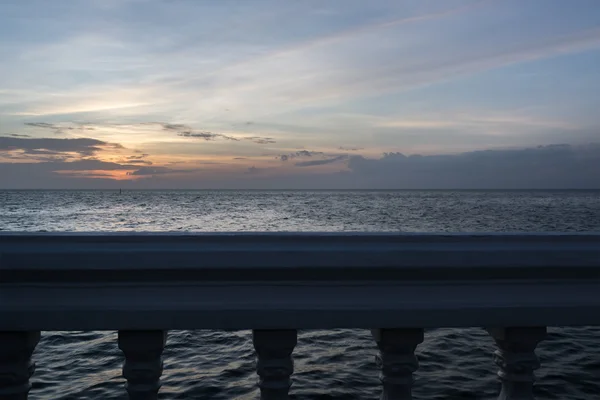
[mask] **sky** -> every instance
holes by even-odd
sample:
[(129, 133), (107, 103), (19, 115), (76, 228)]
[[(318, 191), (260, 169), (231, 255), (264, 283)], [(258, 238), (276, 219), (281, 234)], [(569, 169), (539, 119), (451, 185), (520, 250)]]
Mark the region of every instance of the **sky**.
[(600, 188), (600, 8), (597, 0), (295, 0), (0, 0), (0, 188), (263, 188), (267, 189), (326, 188)]

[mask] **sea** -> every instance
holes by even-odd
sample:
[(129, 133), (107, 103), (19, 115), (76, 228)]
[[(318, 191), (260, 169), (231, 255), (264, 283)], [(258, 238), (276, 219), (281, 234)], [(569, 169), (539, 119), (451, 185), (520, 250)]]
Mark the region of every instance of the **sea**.
[[(330, 231), (444, 232), (600, 232), (600, 191), (157, 191), (32, 191), (0, 191), (0, 231), (56, 232), (151, 231), (171, 232), (242, 231)], [(257, 399), (255, 364), (250, 331), (207, 331), (170, 331), (164, 355), (165, 367), (160, 399)], [(126, 399), (121, 375), (122, 356), (117, 347), (116, 332), (44, 332), (34, 354), (37, 365), (30, 399)], [(375, 359), (376, 346), (367, 330), (340, 329), (336, 330), (299, 330), (299, 343), (294, 352), (295, 370), (291, 399), (379, 399), (380, 387)], [(451, 329), (442, 328), (426, 330), (425, 341), (416, 349), (420, 364), (414, 388), (415, 399), (495, 399), (500, 389), (493, 358), (494, 344), (481, 328)], [(550, 327), (547, 339), (537, 347), (541, 363), (535, 393), (538, 399), (585, 400), (600, 397), (600, 327)]]

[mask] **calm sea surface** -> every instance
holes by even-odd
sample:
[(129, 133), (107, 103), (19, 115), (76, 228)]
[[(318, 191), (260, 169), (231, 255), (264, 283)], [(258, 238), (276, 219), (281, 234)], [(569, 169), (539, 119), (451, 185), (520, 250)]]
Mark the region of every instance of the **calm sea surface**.
[[(0, 231), (366, 231), (430, 232), (557, 231), (600, 231), (600, 191), (278, 191), (136, 191), (119, 193), (114, 191), (0, 191)], [(249, 331), (231, 332), (209, 331), (172, 331), (166, 348), (162, 399), (256, 399), (253, 351)], [(120, 369), (122, 360), (114, 332), (54, 332), (44, 334), (34, 356), (39, 366), (33, 380), (31, 399), (125, 399)], [(332, 331), (301, 331), (295, 352), (296, 368), (293, 399), (376, 399), (379, 395), (378, 373), (374, 361), (375, 347), (368, 331), (359, 330), (336, 330)], [(480, 329), (437, 329), (428, 331), (424, 342), (417, 351), (421, 364), (414, 393), (417, 399), (492, 399), (499, 393), (492, 358), (494, 348), (490, 338)], [(550, 328), (549, 338), (538, 347), (542, 365), (536, 390), (539, 399), (587, 399), (600, 397), (600, 328)]]

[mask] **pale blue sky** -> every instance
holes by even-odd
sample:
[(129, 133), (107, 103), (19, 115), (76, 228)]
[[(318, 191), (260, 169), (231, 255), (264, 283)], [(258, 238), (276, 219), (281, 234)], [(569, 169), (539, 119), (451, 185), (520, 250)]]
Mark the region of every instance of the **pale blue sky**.
[[(579, 145), (600, 141), (600, 2), (596, 0), (339, 0), (335, 1), (223, 0), (0, 0), (0, 136), (6, 137), (0, 150), (0, 165), (23, 163), (6, 169), (14, 176), (36, 162), (45, 179), (56, 178), (62, 186), (84, 179), (91, 187), (111, 179), (138, 179), (153, 173), (136, 167), (153, 168), (162, 185), (207, 186), (209, 182), (272, 181), (314, 174), (321, 176), (352, 171), (352, 157), (379, 159), (383, 153), (453, 154), (484, 149), (505, 149), (564, 143)], [(67, 139), (97, 139), (94, 151), (69, 150)], [(65, 163), (91, 159), (106, 163), (91, 169)], [(6, 173), (0, 180), (0, 186), (11, 186), (17, 182)], [(31, 142), (31, 138), (50, 138), (44, 142)]]

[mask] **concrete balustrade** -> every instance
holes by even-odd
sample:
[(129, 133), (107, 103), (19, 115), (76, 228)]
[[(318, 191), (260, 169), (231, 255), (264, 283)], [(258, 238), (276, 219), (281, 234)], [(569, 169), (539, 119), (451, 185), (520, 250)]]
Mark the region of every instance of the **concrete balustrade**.
[(123, 374), (130, 399), (158, 399), (168, 329), (252, 329), (257, 358), (258, 386), (263, 400), (288, 399), (294, 369), (292, 355), (297, 342), (297, 329), (370, 328), (379, 352), (376, 356), (382, 387), (381, 400), (410, 400), (414, 374), (418, 375), (418, 362), (415, 352), (424, 339), (423, 329), (437, 327), (484, 327), (498, 346), (493, 358), (499, 368), (500, 400), (533, 399), (534, 372), (540, 365), (534, 349), (545, 338), (547, 326), (600, 326), (600, 234), (500, 234), (480, 235), (458, 234), (193, 234), (35, 234), (7, 233), (0, 235), (0, 400), (26, 400), (35, 366), (31, 358), (42, 331), (95, 330), (118, 330), (118, 345), (124, 356)]

